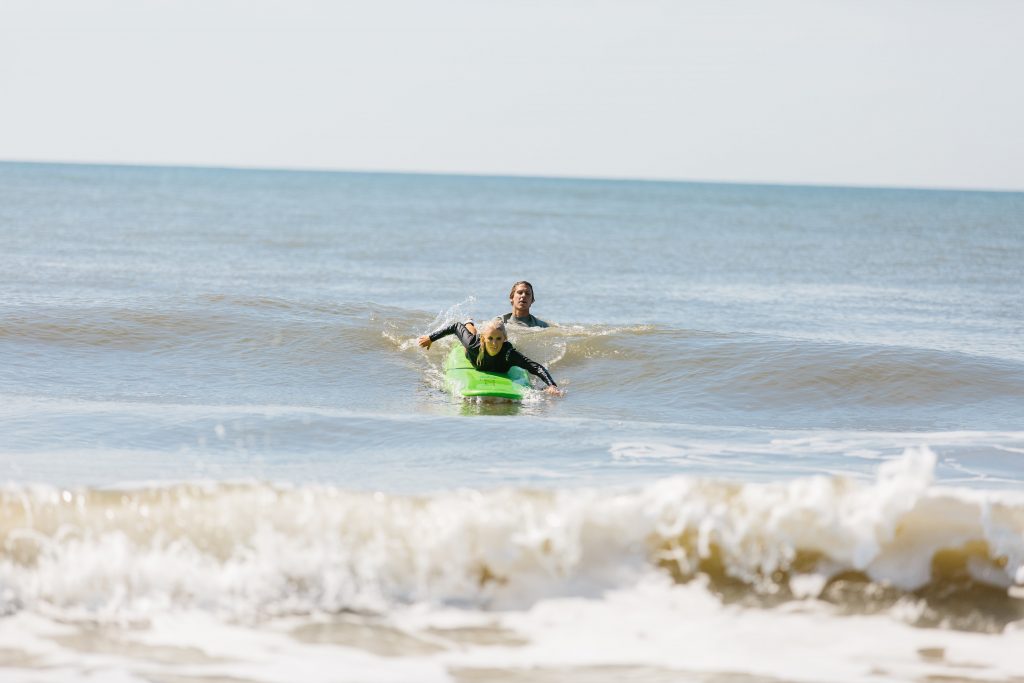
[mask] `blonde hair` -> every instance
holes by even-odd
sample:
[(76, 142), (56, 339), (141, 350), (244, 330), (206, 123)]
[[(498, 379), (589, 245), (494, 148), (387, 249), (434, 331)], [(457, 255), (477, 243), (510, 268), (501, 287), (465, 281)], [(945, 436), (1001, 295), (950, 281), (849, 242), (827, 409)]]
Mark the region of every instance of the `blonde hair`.
[(481, 367), (484, 359), (485, 347), (483, 336), (492, 330), (499, 330), (507, 341), (508, 337), (505, 325), (503, 320), (500, 316), (492, 319), (485, 323), (479, 334), (480, 346), (477, 358), (475, 364), (477, 368)]

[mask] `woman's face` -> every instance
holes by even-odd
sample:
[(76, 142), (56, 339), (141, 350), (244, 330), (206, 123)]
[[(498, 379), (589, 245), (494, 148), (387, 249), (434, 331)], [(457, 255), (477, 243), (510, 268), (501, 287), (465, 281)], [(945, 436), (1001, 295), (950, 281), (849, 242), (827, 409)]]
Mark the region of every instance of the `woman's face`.
[(498, 329), (491, 328), (484, 330), (482, 336), (483, 344), (488, 355), (493, 356), (498, 354), (506, 340), (506, 335)]

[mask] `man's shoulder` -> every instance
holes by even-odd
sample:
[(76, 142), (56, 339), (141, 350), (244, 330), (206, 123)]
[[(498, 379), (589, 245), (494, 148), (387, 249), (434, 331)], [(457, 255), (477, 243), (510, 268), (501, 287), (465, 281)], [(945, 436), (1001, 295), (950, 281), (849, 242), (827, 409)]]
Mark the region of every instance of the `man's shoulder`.
[(550, 326), (548, 323), (531, 314), (525, 318), (517, 318), (511, 312), (502, 316), (502, 320), (507, 324), (520, 326), (546, 328)]

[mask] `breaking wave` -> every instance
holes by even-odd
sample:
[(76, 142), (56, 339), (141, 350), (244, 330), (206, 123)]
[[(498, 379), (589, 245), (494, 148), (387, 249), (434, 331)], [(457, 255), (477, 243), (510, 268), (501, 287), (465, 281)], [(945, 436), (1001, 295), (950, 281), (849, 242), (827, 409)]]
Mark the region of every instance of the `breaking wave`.
[(822, 599), (851, 614), (893, 609), (914, 623), (994, 632), (1024, 617), (1024, 499), (1014, 495), (936, 487), (932, 482), (935, 455), (921, 447), (881, 466), (874, 483), (820, 476), (773, 483), (740, 483), (697, 478), (669, 478), (630, 491), (605, 489), (456, 491), (417, 496), (358, 493), (327, 486), (291, 486), (260, 483), (192, 483), (118, 490), (9, 485), (0, 492), (0, 609), (7, 614), (29, 610), (63, 618), (108, 619), (145, 618), (164, 611), (198, 609), (245, 618), (311, 613), (384, 612), (397, 605), (420, 603), (461, 605), (484, 609), (524, 607), (551, 596), (599, 596), (603, 590), (629, 586), (652, 574), (670, 575), (676, 582), (700, 581), (723, 600), (766, 606), (789, 600)]

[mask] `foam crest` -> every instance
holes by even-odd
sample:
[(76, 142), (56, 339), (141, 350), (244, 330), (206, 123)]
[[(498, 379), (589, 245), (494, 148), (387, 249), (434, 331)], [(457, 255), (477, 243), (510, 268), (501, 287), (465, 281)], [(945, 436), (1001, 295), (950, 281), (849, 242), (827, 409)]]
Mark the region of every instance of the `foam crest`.
[(384, 611), (397, 604), (426, 603), (515, 608), (553, 597), (598, 594), (612, 588), (630, 586), (650, 573), (666, 573), (683, 583), (702, 576), (716, 590), (790, 598), (825, 595), (851, 577), (904, 592), (980, 584), (1011, 602), (1006, 589), (1024, 584), (1024, 499), (984, 492), (936, 488), (931, 481), (936, 456), (922, 446), (882, 466), (874, 483), (822, 476), (764, 484), (681, 478), (661, 480), (638, 490), (467, 490), (420, 496), (355, 493), (329, 487), (291, 487), (262, 484), (187, 484), (119, 491), (10, 486), (0, 492), (0, 589), (4, 612), (28, 609), (94, 618), (123, 618), (188, 607), (245, 616), (354, 610)]

